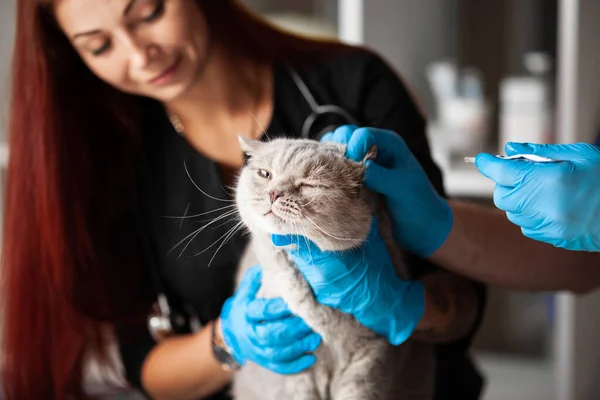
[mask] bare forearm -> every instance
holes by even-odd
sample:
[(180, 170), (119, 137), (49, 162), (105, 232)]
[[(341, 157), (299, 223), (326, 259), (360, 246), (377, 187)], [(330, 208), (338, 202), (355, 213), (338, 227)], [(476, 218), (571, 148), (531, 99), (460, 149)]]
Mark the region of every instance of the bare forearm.
[(179, 400), (196, 399), (207, 397), (223, 388), (231, 378), (230, 373), (224, 371), (213, 356), (211, 342), (211, 326), (210, 324), (195, 334), (167, 339), (156, 347), (149, 355), (144, 364), (142, 372), (142, 381), (145, 388), (153, 399), (175, 399)]
[(466, 279), (444, 271), (431, 273), (420, 280), (424, 285), (426, 298), (424, 315), (415, 330), (412, 336), (415, 340), (431, 343), (440, 343), (452, 341), (462, 338), (472, 329), (475, 323), (479, 305), (478, 300), (473, 283)]
[(448, 239), (431, 257), (433, 261), (447, 269), (475, 280), (521, 290), (546, 291), (565, 290), (581, 293), (589, 291), (600, 286), (600, 253), (577, 252), (560, 249), (548, 244), (529, 239), (522, 234), (520, 228), (509, 221), (503, 212), (494, 208), (481, 206), (464, 202), (450, 201), (454, 214), (454, 225)]

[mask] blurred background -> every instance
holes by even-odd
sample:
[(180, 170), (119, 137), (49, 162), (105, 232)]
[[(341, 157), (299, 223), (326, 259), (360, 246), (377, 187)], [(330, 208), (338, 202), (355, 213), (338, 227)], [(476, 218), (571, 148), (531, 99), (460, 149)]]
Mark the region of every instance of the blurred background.
[[(546, 143), (596, 142), (600, 129), (600, 0), (243, 0), (249, 7), (283, 28), (304, 34), (337, 38), (345, 42), (370, 46), (386, 58), (412, 89), (428, 118), (428, 133), (434, 157), (444, 172), (446, 189), (449, 196), (468, 199), (492, 206), (493, 185), (462, 160), (481, 151), (503, 154), (503, 145), (510, 140)], [(570, 294), (528, 293), (490, 287), (486, 316), (473, 347), (473, 356), (487, 378), (484, 400), (580, 400), (600, 398), (600, 301), (597, 295), (577, 297)], [(14, 24), (14, 0), (0, 0), (0, 165), (3, 175), (8, 153), (5, 142), (8, 83)]]

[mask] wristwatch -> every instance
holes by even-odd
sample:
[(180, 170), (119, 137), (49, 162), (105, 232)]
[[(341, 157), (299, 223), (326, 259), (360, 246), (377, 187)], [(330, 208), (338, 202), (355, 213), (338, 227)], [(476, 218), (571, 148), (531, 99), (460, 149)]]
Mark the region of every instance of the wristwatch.
[(211, 339), (213, 354), (217, 360), (226, 371), (234, 371), (238, 370), (242, 367), (235, 359), (232, 355), (228, 347), (223, 340), (221, 335), (217, 335), (216, 332), (218, 321), (216, 321), (212, 324), (211, 331)]

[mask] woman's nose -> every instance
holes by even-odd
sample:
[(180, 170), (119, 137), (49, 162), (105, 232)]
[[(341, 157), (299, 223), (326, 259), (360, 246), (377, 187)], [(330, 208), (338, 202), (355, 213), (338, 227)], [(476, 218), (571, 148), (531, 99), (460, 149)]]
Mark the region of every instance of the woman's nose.
[(139, 70), (147, 67), (157, 56), (160, 52), (156, 45), (142, 37), (138, 35), (129, 35), (126, 39), (130, 63), (133, 70)]

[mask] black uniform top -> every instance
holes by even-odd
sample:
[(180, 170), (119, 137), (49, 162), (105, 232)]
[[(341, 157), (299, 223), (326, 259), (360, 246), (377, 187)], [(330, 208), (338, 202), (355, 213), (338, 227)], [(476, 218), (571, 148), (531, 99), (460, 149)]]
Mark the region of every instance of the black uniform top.
[[(232, 294), (236, 267), (246, 243), (245, 235), (238, 231), (215, 253), (235, 222), (223, 218), (202, 229), (209, 222), (229, 210), (230, 191), (223, 187), (219, 169), (216, 163), (200, 154), (174, 130), (163, 110), (152, 102), (145, 111), (146, 136), (149, 140), (148, 159), (148, 172), (152, 182), (146, 192), (146, 198), (152, 200), (153, 214), (146, 217), (151, 223), (151, 243), (164, 288), (172, 305), (192, 310), (204, 324), (218, 317), (223, 303)], [(337, 104), (346, 110), (363, 125), (393, 130), (402, 136), (427, 173), (435, 188), (444, 195), (442, 176), (431, 157), (425, 133), (425, 122), (402, 81), (379, 56), (364, 50), (358, 50), (306, 67), (296, 69), (319, 104)], [(460, 398), (464, 400), (478, 399), (482, 386), (482, 379), (469, 359), (467, 352), (476, 326), (471, 335), (457, 342), (437, 346), (438, 363), (437, 394), (436, 399)], [(274, 110), (271, 123), (266, 129), (270, 138), (280, 135), (299, 136), (302, 125), (311, 110), (286, 68), (281, 64), (274, 69)], [(121, 341), (121, 351), (128, 378), (136, 386), (140, 387), (140, 372), (144, 359), (154, 344), (145, 327), (141, 322), (136, 340)], [(424, 273), (438, 267), (425, 260), (415, 257), (411, 261), (411, 269)], [(480, 309), (477, 326), (485, 303), (484, 286), (477, 284)], [(325, 118), (321, 125), (346, 123), (339, 120)], [(212, 399), (228, 399), (223, 392)], [(126, 332), (120, 331), (118, 337), (123, 340)]]

